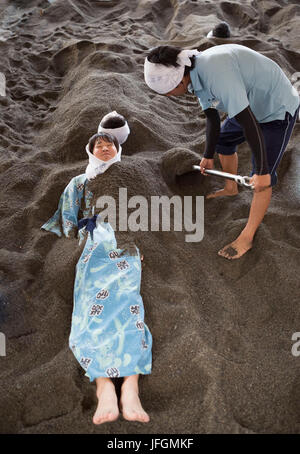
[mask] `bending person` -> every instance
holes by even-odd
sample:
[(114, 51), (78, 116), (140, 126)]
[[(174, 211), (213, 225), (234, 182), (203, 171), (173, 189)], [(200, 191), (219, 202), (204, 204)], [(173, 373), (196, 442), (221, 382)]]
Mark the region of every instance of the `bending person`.
[(71, 330), (69, 341), (70, 348), (91, 382), (95, 380), (98, 405), (92, 421), (96, 424), (117, 420), (119, 413), (118, 401), (112, 378), (124, 377), (121, 389), (120, 405), (124, 418), (131, 421), (149, 422), (149, 417), (142, 407), (139, 397), (138, 379), (140, 374), (146, 375), (151, 373), (152, 356), (151, 352), (152, 338), (150, 331), (144, 323), (144, 310), (142, 298), (140, 294), (141, 260), (137, 247), (135, 255), (130, 255), (118, 248), (114, 232), (109, 223), (101, 221), (100, 215), (91, 217), (92, 209), (92, 194), (87, 187), (88, 180), (100, 175), (121, 158), (121, 149), (116, 135), (124, 142), (130, 132), (127, 124), (114, 129), (114, 123), (108, 123), (114, 131), (115, 136), (103, 131), (91, 137), (86, 149), (90, 160), (85, 173), (73, 178), (65, 189), (60, 199), (58, 209), (54, 215), (42, 228), (55, 233), (59, 236), (74, 237), (78, 230), (81, 241), (87, 236), (85, 245), (76, 267), (76, 274), (74, 286), (74, 300)]
[[(219, 155), (222, 168), (225, 172), (236, 174), (238, 166), (237, 146), (247, 140), (252, 152), (252, 176), (251, 181), (254, 188), (254, 192), (247, 224), (236, 240), (221, 249), (218, 254), (228, 259), (238, 259), (252, 247), (254, 236), (268, 208), (271, 198), (272, 188), (277, 182), (277, 169), (288, 143), (299, 112), (299, 96), (282, 70), (274, 61), (247, 47), (236, 44), (225, 44), (210, 48), (202, 52), (195, 50), (183, 50), (169, 46), (161, 46), (151, 50), (145, 60), (144, 70), (145, 80), (150, 88), (160, 94), (168, 96), (179, 96), (189, 92), (197, 96), (206, 116), (206, 144), (204, 156), (200, 162), (201, 172), (213, 168), (215, 150)], [(227, 179), (223, 190), (209, 194), (207, 198), (236, 195), (238, 191), (237, 184), (233, 181)], [(221, 127), (218, 110), (229, 114)]]

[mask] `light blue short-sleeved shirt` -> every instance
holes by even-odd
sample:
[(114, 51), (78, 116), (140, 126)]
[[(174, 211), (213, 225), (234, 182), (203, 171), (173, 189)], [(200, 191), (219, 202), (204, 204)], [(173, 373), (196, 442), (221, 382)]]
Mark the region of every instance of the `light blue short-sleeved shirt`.
[(299, 95), (278, 64), (269, 58), (247, 47), (236, 44), (225, 44), (210, 48), (202, 52), (196, 57), (195, 68), (190, 72), (191, 83), (188, 90), (196, 95), (203, 110), (214, 107), (223, 112), (228, 113), (229, 118), (234, 117), (249, 105), (257, 120), (262, 123), (285, 118), (286, 110), (293, 116), (299, 104)]

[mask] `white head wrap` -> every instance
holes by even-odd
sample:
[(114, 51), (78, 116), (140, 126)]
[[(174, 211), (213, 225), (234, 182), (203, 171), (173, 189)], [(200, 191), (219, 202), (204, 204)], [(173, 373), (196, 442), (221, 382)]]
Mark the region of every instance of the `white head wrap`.
[(146, 84), (154, 91), (160, 94), (165, 94), (173, 90), (181, 81), (184, 75), (185, 66), (191, 66), (190, 57), (200, 54), (200, 52), (196, 49), (191, 50), (183, 50), (178, 54), (177, 59), (178, 67), (170, 66), (165, 66), (164, 64), (156, 63), (151, 63), (146, 57), (144, 65), (144, 76)]
[(124, 126), (117, 128), (110, 129), (101, 127), (101, 123), (105, 123), (103, 122), (108, 119), (116, 116), (119, 115), (116, 111), (113, 111), (104, 116), (101, 121), (98, 127), (98, 133), (102, 132), (107, 133), (109, 133), (115, 136), (118, 140), (119, 144), (123, 144), (127, 139), (130, 132), (130, 130), (127, 121), (126, 121)]
[(117, 155), (111, 159), (107, 161), (104, 161), (98, 158), (92, 154), (89, 150), (89, 144), (87, 144), (86, 147), (86, 151), (88, 155), (89, 159), (89, 163), (86, 169), (86, 175), (89, 180), (93, 179), (94, 178), (99, 174), (101, 174), (105, 172), (112, 164), (116, 162), (121, 161), (121, 155), (122, 149), (120, 145), (119, 144), (119, 149)]

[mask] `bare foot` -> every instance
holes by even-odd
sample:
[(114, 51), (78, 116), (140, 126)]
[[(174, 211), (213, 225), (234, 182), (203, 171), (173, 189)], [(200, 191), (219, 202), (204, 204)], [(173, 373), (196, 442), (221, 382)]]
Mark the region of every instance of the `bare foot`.
[(137, 387), (130, 383), (124, 381), (121, 389), (120, 406), (124, 419), (131, 421), (136, 421), (146, 423), (150, 421), (150, 417), (143, 409), (139, 398), (138, 391)]
[(106, 422), (110, 422), (114, 421), (118, 418), (119, 414), (118, 402), (115, 390), (115, 387), (111, 380), (103, 377), (96, 379), (97, 386), (97, 390), (98, 404), (96, 411), (93, 417), (93, 423), (97, 425), (102, 424)]
[(242, 236), (239, 236), (236, 240), (231, 243), (227, 245), (218, 252), (218, 256), (219, 255), (230, 260), (237, 259), (244, 255), (246, 252), (252, 248), (252, 241), (250, 241)]
[(208, 194), (206, 197), (206, 199), (210, 199), (222, 196), (234, 196), (238, 194), (238, 189), (229, 189), (225, 187), (225, 188), (222, 189)]

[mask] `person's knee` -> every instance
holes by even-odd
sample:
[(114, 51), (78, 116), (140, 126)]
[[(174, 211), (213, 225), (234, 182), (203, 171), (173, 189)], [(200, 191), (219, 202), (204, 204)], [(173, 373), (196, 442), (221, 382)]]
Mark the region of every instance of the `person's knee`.
[(218, 154), (220, 161), (229, 162), (235, 162), (237, 157), (237, 156), (236, 152), (228, 154), (218, 153)]
[[(271, 175), (271, 181), (270, 186), (272, 187), (276, 185), (278, 180), (278, 177), (276, 172), (273, 172), (269, 175)], [(255, 173), (256, 175), (256, 170), (253, 166), (250, 176), (251, 178)]]
[(231, 156), (235, 154), (236, 152), (236, 147), (230, 147), (223, 145), (217, 144), (215, 151), (218, 153), (219, 157), (222, 156)]

